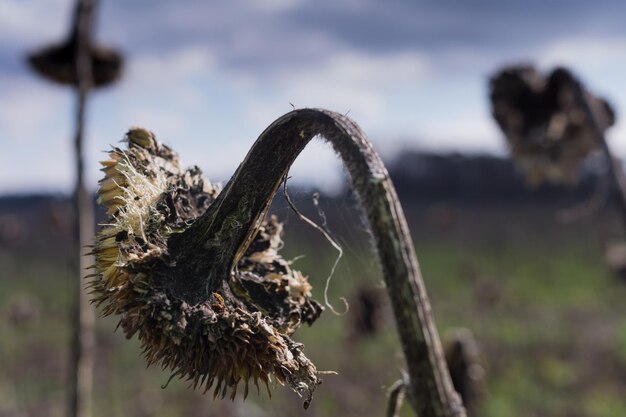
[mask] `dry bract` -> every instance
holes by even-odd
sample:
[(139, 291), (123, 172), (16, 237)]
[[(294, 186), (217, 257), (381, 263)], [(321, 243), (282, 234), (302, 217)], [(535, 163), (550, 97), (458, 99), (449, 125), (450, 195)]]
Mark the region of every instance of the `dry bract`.
[[(580, 87), (579, 81), (567, 70), (560, 68), (553, 71), (549, 76), (545, 76), (531, 67), (507, 67), (492, 77), (490, 95), (494, 117), (505, 134), (513, 156), (527, 175), (529, 182), (537, 184), (546, 179), (558, 182), (573, 182), (576, 178), (580, 163), (591, 152), (600, 147), (601, 143), (577, 96), (577, 92)], [(600, 98), (590, 96), (590, 101), (597, 110), (600, 127), (603, 131), (614, 124), (614, 114), (609, 104)]]
[(176, 272), (177, 255), (168, 244), (169, 238), (186, 230), (216, 200), (221, 188), (204, 179), (198, 167), (182, 169), (175, 152), (157, 141), (152, 133), (143, 129), (131, 129), (127, 135), (128, 150), (113, 148), (103, 166), (105, 177), (100, 183), (99, 202), (107, 208), (108, 221), (98, 233), (93, 252), (96, 258), (95, 271), (91, 282), (93, 301), (102, 308), (104, 315), (118, 314), (121, 327), (128, 338), (137, 335), (149, 364), (158, 364), (206, 391), (213, 388), (214, 396), (236, 395), (238, 386), (242, 385), (244, 396), (248, 394), (250, 380), (258, 389), (259, 381), (269, 386), (273, 376), (279, 383), (287, 383), (309, 403), (313, 391), (320, 382), (315, 366), (303, 355), (302, 346), (288, 337), (303, 323), (312, 324), (319, 316), (323, 308), (311, 298), (311, 287), (304, 276), (280, 256), (282, 226), (273, 216), (264, 222), (232, 273), (215, 288), (207, 288), (206, 295), (199, 303), (195, 297), (185, 297), (184, 291), (176, 291), (177, 285), (194, 277), (179, 276)]

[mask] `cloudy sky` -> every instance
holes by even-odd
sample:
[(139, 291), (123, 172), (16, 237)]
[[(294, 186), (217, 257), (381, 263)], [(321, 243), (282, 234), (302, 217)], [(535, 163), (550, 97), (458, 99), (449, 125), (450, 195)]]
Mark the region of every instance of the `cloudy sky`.
[[(90, 103), (87, 152), (89, 182), (94, 185), (99, 176), (97, 163), (110, 143), (116, 143), (132, 124), (148, 127), (180, 153), (184, 163), (200, 165), (211, 178), (226, 181), (257, 136), (273, 120), (294, 107), (325, 107), (348, 114), (359, 122), (381, 152), (389, 158), (404, 148), (470, 152), (504, 153), (499, 134), (489, 117), (485, 79), (504, 63), (533, 62), (545, 69), (558, 64), (571, 66), (593, 90), (611, 99), (621, 116), (626, 105), (626, 3), (620, 0), (514, 1), (491, 0), (475, 1), (275, 0), (224, 1), (162, 0), (100, 0), (96, 39), (101, 43), (117, 47), (125, 53), (128, 62), (123, 80), (111, 88), (97, 92)], [(0, 193), (40, 191), (70, 191), (72, 181), (71, 145), (73, 96), (68, 89), (49, 84), (35, 77), (24, 64), (25, 52), (64, 38), (73, 4), (72, 0), (1, 0), (0, 11)], [(339, 181), (341, 169), (329, 150), (320, 144), (305, 151), (292, 172), (295, 180), (329, 188)], [(615, 150), (626, 156), (626, 123), (619, 123), (609, 135)]]

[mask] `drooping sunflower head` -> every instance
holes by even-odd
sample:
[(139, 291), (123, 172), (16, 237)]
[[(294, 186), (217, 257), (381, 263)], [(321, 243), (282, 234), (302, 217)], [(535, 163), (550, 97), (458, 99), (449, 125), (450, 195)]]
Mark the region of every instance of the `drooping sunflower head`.
[[(597, 134), (578, 97), (579, 81), (567, 70), (558, 68), (546, 77), (531, 66), (506, 67), (490, 79), (490, 94), (493, 116), (504, 133), (513, 156), (522, 170), (527, 174), (528, 181), (533, 184), (538, 184), (547, 179), (554, 182), (572, 182), (576, 180), (580, 164), (589, 154), (601, 145)], [(605, 100), (595, 97), (588, 97), (597, 112), (599, 127), (603, 132), (614, 124), (614, 112)]]
[[(61, 44), (56, 44), (39, 50), (29, 55), (28, 62), (34, 71), (50, 81), (65, 85), (78, 86), (78, 80), (76, 69), (76, 38), (72, 38)], [(115, 82), (122, 76), (124, 59), (121, 53), (113, 49), (96, 45), (90, 45), (88, 53), (91, 64), (91, 78), (92, 86), (97, 88), (107, 86)]]
[(148, 363), (156, 363), (172, 371), (173, 375), (190, 380), (193, 386), (208, 390), (213, 388), (214, 396), (236, 395), (238, 386), (243, 385), (246, 396), (250, 380), (258, 388), (259, 381), (269, 386), (273, 376), (279, 383), (287, 383), (299, 394), (306, 397), (305, 407), (320, 381), (315, 367), (302, 352), (303, 346), (289, 338), (302, 323), (314, 323), (323, 308), (311, 298), (311, 287), (304, 275), (292, 269), (290, 263), (280, 256), (282, 226), (273, 216), (261, 223), (251, 243), (224, 284), (210, 289), (204, 297), (186, 297), (183, 292), (174, 291), (178, 281), (198, 277), (181, 277), (176, 274), (177, 254), (170, 243), (172, 238), (187, 230), (216, 200), (221, 188), (206, 180), (198, 167), (181, 168), (176, 153), (156, 140), (152, 133), (144, 129), (131, 129), (126, 136), (128, 149), (113, 148), (103, 166), (104, 177), (100, 182), (99, 201), (107, 210), (108, 219), (97, 235), (94, 246), (95, 272), (90, 283), (94, 302), (101, 307), (104, 315), (118, 315), (121, 327), (128, 338), (137, 335)]

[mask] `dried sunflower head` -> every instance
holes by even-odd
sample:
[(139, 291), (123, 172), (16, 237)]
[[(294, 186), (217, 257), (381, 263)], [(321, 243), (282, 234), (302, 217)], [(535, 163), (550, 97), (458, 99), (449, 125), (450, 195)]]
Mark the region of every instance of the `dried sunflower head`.
[[(28, 62), (35, 71), (48, 80), (62, 84), (77, 86), (78, 82), (76, 71), (76, 39), (71, 39), (63, 44), (54, 45), (44, 48), (35, 52), (28, 56)], [(91, 61), (92, 75), (92, 82), (94, 87), (103, 87), (112, 83), (121, 77), (123, 64), (123, 56), (114, 49), (93, 45), (89, 49), (89, 57)]]
[[(490, 93), (493, 115), (506, 137), (513, 156), (526, 174), (529, 183), (538, 184), (546, 179), (556, 182), (573, 182), (577, 177), (579, 165), (590, 153), (601, 145), (600, 141), (577, 96), (578, 92), (581, 87), (580, 82), (568, 71), (562, 68), (555, 69), (550, 75), (546, 76), (527, 66), (505, 68), (492, 77), (490, 83)], [(614, 124), (614, 111), (604, 99), (590, 96), (590, 101), (597, 110), (599, 127), (604, 131)]]
[(256, 234), (229, 277), (214, 288), (207, 288), (206, 295), (190, 294), (176, 289), (183, 282), (198, 277), (179, 276), (181, 259), (171, 243), (171, 238), (187, 230), (216, 200), (221, 188), (203, 178), (199, 167), (182, 169), (175, 152), (157, 141), (152, 133), (144, 129), (131, 129), (126, 136), (128, 149), (113, 148), (102, 165), (105, 176), (100, 182), (99, 202), (107, 208), (108, 221), (98, 233), (94, 247), (95, 271), (91, 282), (93, 301), (101, 307), (104, 315), (116, 314), (121, 318), (119, 324), (128, 338), (137, 335), (148, 363), (156, 363), (171, 370), (174, 376), (190, 380), (193, 387), (214, 390), (214, 396), (230, 394), (233, 399), (240, 384), (247, 396), (250, 380), (257, 388), (260, 381), (269, 387), (273, 376), (280, 384), (287, 383), (299, 394), (306, 397), (305, 408), (309, 403), (314, 390), (320, 382), (316, 368), (302, 352), (303, 346), (289, 338), (302, 323), (312, 324), (321, 314), (322, 306), (311, 298), (311, 287), (306, 278), (280, 256), (282, 226), (273, 216), (261, 223)]

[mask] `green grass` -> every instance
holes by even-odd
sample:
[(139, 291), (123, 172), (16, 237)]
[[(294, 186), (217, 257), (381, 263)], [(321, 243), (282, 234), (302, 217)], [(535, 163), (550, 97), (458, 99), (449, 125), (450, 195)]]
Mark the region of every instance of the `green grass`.
[[(500, 244), (479, 236), (470, 242), (445, 234), (440, 238), (417, 241), (416, 248), (441, 333), (456, 327), (471, 328), (483, 349), (486, 377), (479, 416), (486, 417), (564, 416), (573, 417), (612, 417), (626, 414), (626, 285), (621, 285), (603, 266), (599, 252), (589, 241), (553, 238), (541, 243), (515, 238)], [(301, 411), (301, 400), (287, 388), (277, 388), (271, 401), (263, 391), (246, 402), (213, 401), (210, 396), (188, 390), (185, 382), (173, 381), (166, 390), (160, 388), (170, 374), (155, 368), (146, 369), (136, 341), (126, 341), (121, 331), (114, 332), (116, 321), (112, 318), (98, 320), (98, 358), (94, 391), (95, 417), (115, 415), (154, 416), (236, 415), (381, 416), (385, 406), (385, 391), (401, 374), (403, 360), (388, 305), (383, 327), (376, 335), (360, 339), (352, 337), (352, 315), (336, 316), (327, 310), (315, 326), (301, 329), (296, 338), (306, 344), (306, 352), (322, 370), (334, 370), (340, 374), (325, 376), (310, 410)], [(12, 415), (21, 410), (32, 416), (63, 416), (68, 338), (67, 309), (71, 294), (66, 262), (32, 259), (11, 259), (11, 273), (0, 272), (0, 364), (0, 415)], [(346, 253), (331, 283), (331, 302), (341, 311), (340, 295), (352, 300), (357, 285), (382, 286), (378, 268), (365, 239), (347, 246)], [(322, 300), (322, 288), (336, 254), (319, 238), (307, 235), (296, 240), (287, 238), (288, 255), (309, 254), (294, 264), (311, 277), (317, 299)], [(16, 324), (7, 319), (20, 298), (36, 306), (38, 316)], [(412, 415), (406, 405), (402, 415)]]

